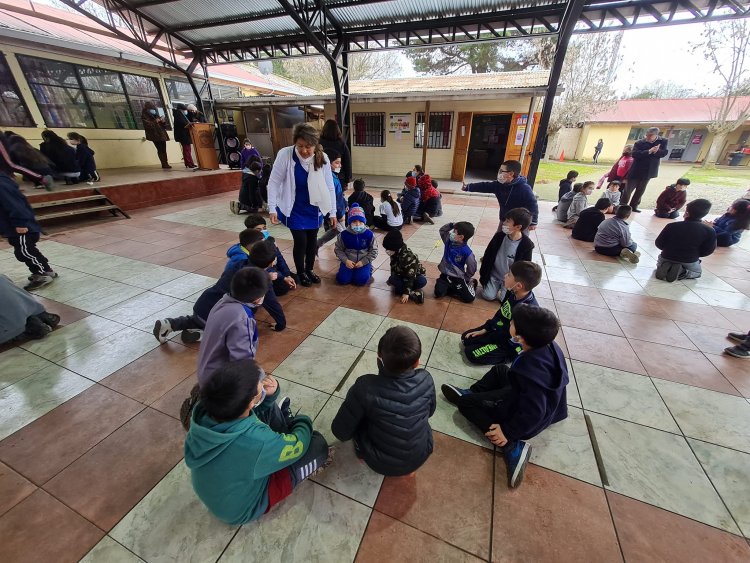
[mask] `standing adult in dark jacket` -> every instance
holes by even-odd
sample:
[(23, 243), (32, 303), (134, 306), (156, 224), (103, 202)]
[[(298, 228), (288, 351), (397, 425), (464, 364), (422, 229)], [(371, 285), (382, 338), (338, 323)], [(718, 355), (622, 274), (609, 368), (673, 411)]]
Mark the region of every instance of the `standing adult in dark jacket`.
[(191, 123), (188, 118), (188, 112), (187, 107), (183, 104), (177, 103), (173, 111), (174, 133), (174, 140), (181, 144), (184, 162), (186, 167), (191, 169), (196, 167), (192, 158), (192, 141), (189, 129)]
[(500, 222), (504, 220), (507, 213), (512, 209), (523, 207), (529, 210), (532, 215), (532, 222), (528, 230), (535, 230), (538, 220), (538, 207), (536, 198), (531, 187), (527, 182), (525, 177), (520, 175), (522, 168), (520, 161), (508, 160), (501, 164), (496, 181), (488, 181), (462, 185), (462, 191), (485, 193), (494, 193), (500, 205)]
[(348, 183), (352, 181), (352, 163), (351, 154), (348, 146), (343, 138), (341, 130), (335, 120), (329, 119), (324, 124), (320, 134), (320, 142), (325, 151), (333, 149), (341, 155), (341, 170), (339, 173), (339, 177), (343, 190), (346, 191)]
[(163, 169), (172, 169), (168, 162), (166, 148), (166, 142), (170, 139), (166, 129), (167, 125), (165, 119), (159, 116), (156, 106), (153, 102), (149, 101), (144, 104), (141, 117), (145, 132), (146, 139), (154, 144)]
[(667, 139), (660, 137), (658, 127), (652, 127), (647, 130), (645, 137), (634, 144), (632, 154), (633, 162), (628, 173), (626, 188), (620, 205), (630, 205), (633, 212), (640, 212), (638, 206), (650, 180), (658, 176), (660, 160), (668, 154)]
[(406, 475), (416, 470), (427, 460), (433, 449), (433, 438), (428, 419), (436, 410), (436, 401), (434, 383), (430, 374), (426, 370), (418, 368), (421, 351), (421, 342), (414, 331), (404, 326), (389, 328), (378, 344), (378, 374), (360, 376), (350, 389), (331, 426), (334, 436), (341, 441), (353, 440), (356, 455), (364, 460), (373, 471), (388, 476)]
[(78, 183), (80, 176), (80, 168), (76, 156), (75, 149), (66, 143), (66, 141), (51, 130), (44, 130), (41, 135), (43, 141), (40, 145), (40, 150), (54, 165), (56, 171), (55, 176), (64, 178), (67, 184)]

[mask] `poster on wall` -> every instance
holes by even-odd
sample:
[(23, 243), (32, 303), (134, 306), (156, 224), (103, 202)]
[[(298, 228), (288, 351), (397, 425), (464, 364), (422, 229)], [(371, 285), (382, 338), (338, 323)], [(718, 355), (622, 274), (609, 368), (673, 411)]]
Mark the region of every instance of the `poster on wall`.
[(407, 133), (411, 132), (411, 114), (391, 113), (389, 116), (389, 132), (396, 132)]

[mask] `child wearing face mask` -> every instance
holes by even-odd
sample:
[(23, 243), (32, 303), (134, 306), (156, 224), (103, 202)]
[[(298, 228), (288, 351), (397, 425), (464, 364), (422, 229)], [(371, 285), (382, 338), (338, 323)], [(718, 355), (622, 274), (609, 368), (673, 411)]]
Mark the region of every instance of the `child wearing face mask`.
[(530, 225), (532, 219), (530, 211), (524, 208), (517, 208), (509, 211), (501, 227), (501, 231), (495, 234), (491, 240), (481, 261), (480, 272), (480, 281), (482, 288), (480, 295), (483, 299), (491, 301), (498, 300), (503, 301), (506, 291), (503, 281), (512, 264), (518, 261), (531, 261), (534, 244), (524, 232)]
[(332, 175), (336, 198), (336, 214), (337, 222), (335, 228), (330, 228), (327, 214), (324, 223), (326, 230), (324, 234), (317, 239), (317, 248), (319, 249), (325, 244), (331, 241), (341, 232), (345, 230), (345, 218), (348, 210), (346, 198), (344, 196), (344, 190), (339, 175), (342, 169), (342, 157), (340, 153), (334, 149), (328, 149), (325, 151), (331, 164)]
[(506, 462), (509, 488), (515, 488), (521, 484), (532, 447), (526, 441), (539, 434), (552, 424), (567, 418), (566, 388), (569, 378), (565, 359), (560, 348), (554, 341), (559, 329), (559, 321), (551, 311), (528, 304), (518, 304), (513, 307), (508, 333), (521, 351), (510, 366), (502, 364), (493, 366), (480, 380), (467, 389), (447, 384), (442, 385), (441, 390), (447, 400), (458, 407), (461, 414), (482, 431), (491, 443), (501, 449)]
[(343, 285), (350, 284), (361, 286), (366, 285), (372, 276), (372, 261), (376, 259), (378, 254), (378, 248), (376, 238), (372, 231), (368, 229), (365, 223), (366, 219), (364, 210), (358, 204), (353, 204), (350, 209), (347, 229), (340, 233), (335, 244), (335, 253), (341, 264), (336, 277), (336, 282)]
[(246, 228), (256, 230), (262, 234), (265, 239), (274, 245), (276, 260), (270, 271), (278, 274), (271, 277), (273, 289), (276, 296), (282, 296), (288, 293), (288, 291), (296, 288), (299, 280), (296, 275), (290, 269), (282, 253), (276, 244), (274, 237), (270, 236), (265, 219), (262, 215), (256, 214), (252, 214), (247, 216), (244, 222)]
[(567, 212), (567, 219), (564, 228), (572, 229), (575, 225), (581, 212), (588, 207), (588, 202), (587, 198), (593, 191), (595, 185), (593, 181), (588, 181), (583, 183), (581, 190), (575, 195)]
[(413, 220), (413, 217), (417, 215), (419, 203), (420, 203), (421, 193), (417, 185), (415, 177), (407, 176), (404, 182), (404, 187), (398, 199), (401, 206), (402, 214), (404, 218), (404, 224), (411, 224)]
[(509, 330), (513, 307), (521, 303), (535, 306), (539, 306), (532, 290), (540, 284), (542, 273), (541, 268), (538, 264), (528, 261), (519, 261), (512, 264), (504, 279), (504, 284), (506, 291), (500, 307), (493, 317), (485, 322), (482, 326), (470, 329), (463, 333), (461, 337), (465, 356), (471, 364), (492, 365), (512, 361), (520, 351), (518, 345), (510, 341), (511, 337)]
[(468, 222), (462, 221), (455, 223), (449, 223), (440, 228), (439, 232), (445, 246), (443, 257), (438, 266), (440, 276), (435, 285), (435, 297), (440, 298), (446, 296), (456, 297), (463, 302), (468, 303), (475, 301), (477, 281), (473, 277), (477, 269), (476, 259), (468, 243), (469, 239), (474, 235), (474, 226)]
[(397, 326), (388, 329), (378, 343), (377, 373), (362, 375), (353, 384), (332, 423), (331, 429), (335, 437), (342, 441), (352, 440), (355, 454), (374, 471), (385, 476), (398, 476), (409, 475), (422, 466), (433, 451), (433, 438), (428, 419), (435, 413), (436, 403), (434, 383), (431, 375), (427, 370), (419, 368), (421, 345), (418, 335), (411, 329), (404, 326)]
[(417, 256), (404, 243), (402, 234), (398, 229), (387, 233), (383, 240), (383, 246), (390, 258), (390, 276), (387, 283), (394, 288), (395, 294), (399, 297), (402, 304), (411, 299), (418, 304), (424, 304), (424, 295), (421, 289), (427, 285), (426, 273)]

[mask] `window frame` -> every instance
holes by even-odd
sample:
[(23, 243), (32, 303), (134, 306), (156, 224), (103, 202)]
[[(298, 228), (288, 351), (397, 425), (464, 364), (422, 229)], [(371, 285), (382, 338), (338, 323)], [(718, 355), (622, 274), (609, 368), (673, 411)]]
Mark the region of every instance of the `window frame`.
[[(119, 71), (106, 67), (100, 67), (17, 53), (16, 58), (24, 73), (28, 84), (31, 88), (33, 97), (40, 111), (46, 127), (59, 128), (94, 129), (132, 131), (143, 130), (140, 113), (136, 111), (127, 88), (124, 76), (129, 75), (145, 78), (151, 81), (156, 91), (160, 105), (164, 109), (167, 122), (167, 129), (171, 130), (171, 120), (167, 111), (168, 107), (165, 101), (158, 78), (151, 76)], [(35, 86), (78, 90), (81, 94), (84, 106), (94, 126), (72, 124), (58, 125), (48, 123), (43, 109), (44, 105), (36, 98)], [(99, 104), (93, 101), (88, 93), (107, 94), (113, 94), (124, 97), (128, 109), (132, 115), (135, 128), (99, 126), (97, 119), (97, 115), (92, 109)], [(60, 84), (51, 84), (32, 80), (24, 67), (24, 59), (68, 65), (72, 67), (77, 86)], [(117, 76), (120, 88), (120, 92), (111, 92), (94, 88), (86, 88), (83, 81), (81, 70), (85, 68), (99, 70)]]
[[(385, 118), (385, 112), (357, 112), (352, 114), (352, 146), (376, 148), (382, 148), (386, 147)], [(361, 144), (357, 142), (357, 118), (362, 115), (366, 118), (379, 117), (381, 126), (380, 130), (379, 139), (381, 144), (369, 144), (365, 138), (365, 142)], [(366, 137), (369, 133), (364, 133)]]
[[(441, 131), (434, 131), (430, 129), (428, 133), (427, 148), (439, 150), (452, 149), (452, 143), (454, 120), (455, 112), (450, 111), (429, 112), (430, 121), (434, 117), (439, 117), (450, 116), (449, 128), (447, 132)], [(413, 148), (423, 149), (423, 144), (424, 134), (425, 112), (415, 112), (414, 141)], [(447, 145), (443, 145), (437, 146), (436, 143), (439, 133), (443, 133), (447, 135)]]
[(20, 89), (18, 82), (15, 77), (9, 64), (8, 59), (5, 53), (0, 51), (0, 64), (4, 65), (7, 70), (9, 79), (9, 83), (26, 113), (30, 125), (15, 123), (0, 123), (3, 128), (12, 127), (16, 128), (21, 127), (37, 127), (36, 121), (29, 108), (30, 107)]

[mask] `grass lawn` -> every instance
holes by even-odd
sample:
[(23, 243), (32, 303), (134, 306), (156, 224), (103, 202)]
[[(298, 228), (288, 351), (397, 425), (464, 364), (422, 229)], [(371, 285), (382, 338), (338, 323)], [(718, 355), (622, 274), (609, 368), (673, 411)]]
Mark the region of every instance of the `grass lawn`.
[[(673, 183), (680, 177), (688, 177), (692, 182), (688, 190), (688, 199), (706, 198), (713, 202), (712, 214), (721, 214), (736, 199), (742, 196), (750, 186), (750, 167), (725, 167), (709, 170), (686, 163), (662, 163), (659, 176), (651, 181), (643, 197), (642, 208), (653, 208), (656, 199), (666, 185)], [(577, 170), (579, 174), (579, 181), (596, 180), (609, 171), (613, 163), (609, 162), (596, 165), (572, 161), (565, 162), (551, 161), (543, 161), (540, 165), (534, 189), (542, 200), (556, 201), (559, 181), (564, 178), (569, 170)], [(589, 199), (592, 205), (598, 192), (596, 190)]]

